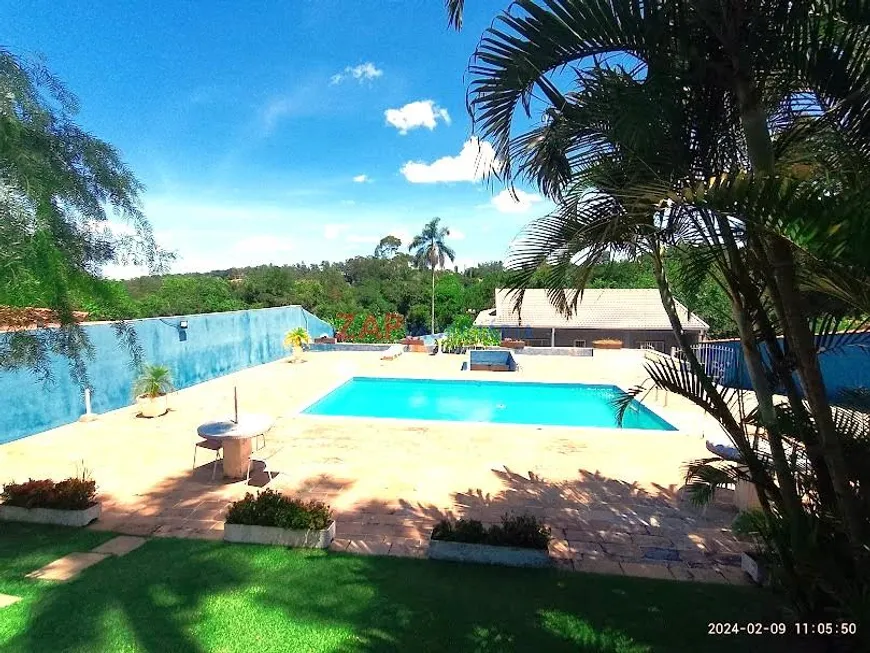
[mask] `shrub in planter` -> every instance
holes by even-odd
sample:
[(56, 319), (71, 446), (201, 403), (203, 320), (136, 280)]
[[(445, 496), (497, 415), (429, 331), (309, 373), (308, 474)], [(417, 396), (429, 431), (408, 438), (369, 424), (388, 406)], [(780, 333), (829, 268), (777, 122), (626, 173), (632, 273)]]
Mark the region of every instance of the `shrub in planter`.
[(547, 550), (551, 534), (550, 529), (531, 515), (520, 515), (516, 516), (504, 515), (500, 523), (486, 528), (480, 521), (463, 519), (453, 522), (444, 519), (433, 528), (431, 539), (435, 540), (495, 546)]
[(168, 412), (168, 406), (166, 395), (174, 390), (171, 373), (168, 367), (159, 365), (144, 365), (139, 376), (134, 382), (133, 391), (142, 416), (151, 418), (160, 416)]
[(71, 478), (58, 482), (47, 479), (38, 480), (31, 479), (24, 483), (9, 483), (4, 485), (0, 497), (0, 519), (4, 520), (81, 527), (90, 523), (100, 516), (101, 506), (96, 500), (96, 483), (84, 475), (80, 478)]
[(57, 482), (48, 479), (38, 480), (31, 479), (26, 482), (18, 484), (14, 483), (5, 484), (0, 498), (3, 505), (19, 507), (30, 509), (39, 508), (45, 508), (63, 510), (84, 510), (96, 504), (96, 486), (95, 481), (83, 478), (71, 478)]
[(298, 499), (286, 497), (272, 490), (266, 490), (255, 495), (249, 493), (242, 499), (231, 504), (226, 515), (226, 523), (274, 527), (295, 530), (325, 530), (332, 522), (332, 512), (329, 506), (321, 502), (305, 502)]

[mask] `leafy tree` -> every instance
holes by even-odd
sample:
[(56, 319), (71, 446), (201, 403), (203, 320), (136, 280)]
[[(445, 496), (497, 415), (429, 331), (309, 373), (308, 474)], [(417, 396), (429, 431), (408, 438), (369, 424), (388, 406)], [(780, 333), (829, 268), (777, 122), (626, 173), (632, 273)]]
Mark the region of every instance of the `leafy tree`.
[(374, 252), (375, 258), (384, 259), (391, 259), (397, 254), (402, 244), (400, 239), (392, 235), (388, 235), (381, 239)]
[[(0, 369), (29, 368), (44, 378), (49, 378), (48, 355), (52, 352), (68, 357), (73, 378), (85, 382), (84, 355), (90, 350), (86, 335), (73, 318), (73, 288), (86, 278), (97, 279), (102, 265), (113, 262), (132, 262), (158, 269), (167, 256), (155, 244), (149, 225), (138, 205), (139, 183), (111, 145), (87, 133), (72, 121), (78, 109), (76, 98), (45, 68), (23, 60), (0, 48), (0, 204), (0, 300), (18, 306), (23, 284), (32, 286), (29, 294), (41, 297), (43, 306), (53, 310), (62, 328), (16, 333), (0, 341)], [(108, 225), (108, 211), (112, 211), (133, 227), (133, 235), (120, 235)], [(119, 335), (129, 336), (123, 325), (117, 324)]]
[(424, 226), (423, 230), (414, 238), (408, 249), (414, 254), (413, 263), (419, 269), (431, 269), (431, 333), (435, 334), (435, 277), (436, 269), (444, 268), (446, 258), (452, 262), (455, 258), (455, 252), (444, 242), (449, 235), (449, 228), (439, 228), (440, 218), (435, 218)]

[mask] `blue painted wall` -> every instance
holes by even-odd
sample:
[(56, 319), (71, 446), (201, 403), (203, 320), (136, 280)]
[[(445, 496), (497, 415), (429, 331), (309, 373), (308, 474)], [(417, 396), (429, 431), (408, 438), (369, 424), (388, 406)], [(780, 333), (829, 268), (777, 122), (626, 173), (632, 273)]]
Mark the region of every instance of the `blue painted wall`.
[[(295, 327), (305, 326), (313, 338), (333, 334), (332, 326), (298, 306), (137, 320), (128, 323), (134, 328), (146, 362), (166, 365), (171, 369), (175, 386), (180, 389), (245, 368), (277, 360), (286, 355), (282, 342), (284, 334)], [(66, 359), (57, 356), (51, 362), (53, 382), (46, 386), (27, 371), (0, 372), (0, 395), (3, 409), (0, 413), (0, 444), (77, 420), (84, 412), (83, 390), (70, 379)], [(129, 352), (121, 346), (110, 323), (83, 325), (96, 352), (87, 366), (92, 388), (92, 411), (100, 413), (132, 404), (132, 384), (137, 372), (131, 368)], [(182, 332), (176, 327), (181, 320), (187, 320), (189, 326)]]
[[(822, 373), (828, 395), (831, 400), (836, 401), (843, 390), (859, 387), (870, 388), (870, 333), (844, 334), (836, 337), (826, 350), (820, 353), (819, 360)], [(718, 341), (710, 344), (719, 347), (726, 347), (735, 351), (736, 365), (727, 373), (724, 381), (725, 385), (751, 390), (751, 384), (743, 361), (741, 347), (739, 341)], [(763, 358), (767, 359), (766, 348), (762, 348)]]

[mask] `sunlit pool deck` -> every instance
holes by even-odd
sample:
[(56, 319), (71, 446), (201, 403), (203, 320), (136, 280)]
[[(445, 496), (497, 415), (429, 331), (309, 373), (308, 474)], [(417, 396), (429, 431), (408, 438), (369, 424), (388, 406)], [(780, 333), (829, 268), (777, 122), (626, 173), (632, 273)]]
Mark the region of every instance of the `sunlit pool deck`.
[[(679, 430), (665, 431), (316, 416), (299, 412), (352, 376), (612, 384), (627, 389), (644, 379), (640, 351), (598, 351), (593, 358), (520, 355), (521, 371), (514, 373), (460, 372), (463, 356), (410, 354), (385, 362), (377, 352), (311, 352), (304, 363), (278, 362), (251, 368), (173, 394), (168, 415), (154, 420), (136, 418), (133, 406), (102, 415), (94, 422), (72, 424), (0, 446), (1, 481), (70, 476), (84, 465), (98, 482), (104, 513), (92, 527), (136, 535), (221, 538), (226, 504), (261, 485), (329, 503), (336, 510), (337, 539), (332, 547), (358, 553), (424, 556), (431, 524), (449, 514), (496, 522), (505, 512), (529, 512), (542, 517), (553, 530), (552, 555), (563, 568), (679, 579), (742, 583), (738, 541), (724, 531), (735, 514), (730, 506), (717, 504), (702, 512), (679, 498), (684, 462), (707, 455), (703, 439), (718, 429), (699, 409), (674, 396), (646, 399), (644, 404)], [(275, 474), (271, 482), (258, 466), (249, 485), (212, 480), (210, 451), (197, 454), (197, 470), (191, 471), (197, 424), (231, 414), (235, 385), (243, 412), (269, 413), (277, 419), (264, 448), (254, 453)]]

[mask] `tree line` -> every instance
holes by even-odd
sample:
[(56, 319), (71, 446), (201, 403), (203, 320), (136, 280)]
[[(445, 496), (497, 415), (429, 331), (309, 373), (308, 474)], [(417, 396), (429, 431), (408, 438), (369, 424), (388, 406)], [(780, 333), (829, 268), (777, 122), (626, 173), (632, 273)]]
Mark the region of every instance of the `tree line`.
[[(147, 276), (124, 281), (96, 280), (73, 290), (71, 302), (74, 309), (88, 312), (90, 320), (117, 320), (273, 307), (297, 304), (321, 318), (332, 321), (347, 313), (382, 315), (396, 312), (404, 317), (408, 334), (417, 335), (430, 332), (432, 272), (415, 266), (414, 257), (396, 248), (386, 256), (380, 244), (373, 255), (354, 257), (341, 262), (323, 262), (318, 264), (266, 265), (198, 273)], [(435, 269), (435, 331), (445, 331), (461, 316), (475, 318), (480, 311), (494, 307), (495, 288), (510, 287), (511, 275), (499, 260), (463, 269)], [(699, 287), (686, 286), (677, 296), (710, 325), (713, 337), (729, 337), (735, 334), (725, 295), (710, 282)], [(642, 258), (604, 263), (594, 266), (588, 288), (656, 288), (650, 260)], [(45, 306), (44, 300), (37, 292), (22, 292), (15, 296), (0, 297), (0, 304), (23, 306)], [(546, 271), (540, 270), (531, 287), (545, 288)]]

